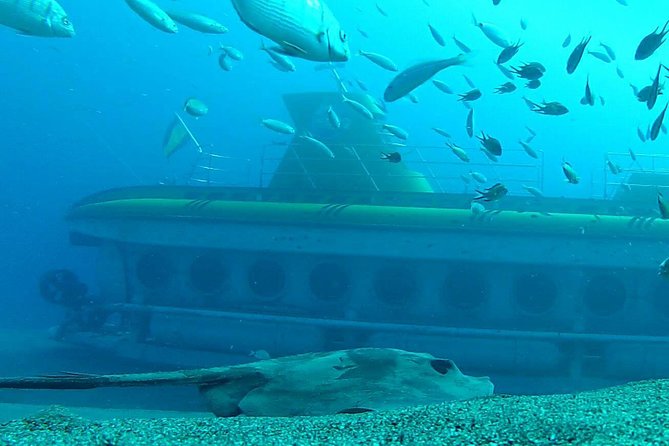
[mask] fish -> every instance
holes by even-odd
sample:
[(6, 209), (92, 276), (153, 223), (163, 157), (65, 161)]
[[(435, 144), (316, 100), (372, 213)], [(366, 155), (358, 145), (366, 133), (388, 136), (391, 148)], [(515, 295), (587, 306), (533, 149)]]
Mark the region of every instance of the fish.
[(628, 148), (628, 152), (632, 161), (635, 162), (637, 161), (637, 157), (635, 152), (630, 148)]
[(668, 103), (659, 115), (655, 120), (652, 125), (650, 134), (650, 138), (652, 141), (656, 140), (660, 132), (669, 103)]
[(178, 33), (178, 27), (174, 20), (163, 10), (156, 4), (150, 0), (125, 0), (127, 4), (137, 15), (156, 28), (167, 33)]
[(497, 60), (497, 64), (503, 64), (509, 61), (517, 54), (519, 50), (524, 44), (525, 43), (518, 42), (503, 49), (500, 53)]
[(307, 144), (316, 149), (325, 153), (331, 159), (335, 158), (335, 156), (331, 149), (327, 145), (321, 141), (311, 136), (307, 135), (301, 135), (298, 137), (307, 143)]
[(218, 59), (218, 63), (221, 68), (226, 71), (231, 71), (232, 67), (231, 62), (230, 64), (229, 58), (227, 53), (221, 53)]
[(248, 356), (260, 360), (267, 360), (271, 359), (271, 355), (265, 350), (259, 349), (261, 350), (252, 350), (250, 351)]
[(541, 104), (535, 103), (526, 98), (523, 98), (533, 112), (539, 113), (539, 114), (556, 116), (563, 115), (569, 112), (566, 106), (556, 101), (547, 102), (545, 101)]
[(536, 89), (540, 87), (541, 86), (541, 82), (539, 79), (535, 79), (529, 81), (525, 84), (526, 88), (531, 89)]
[(459, 101), (474, 101), (482, 97), (482, 92), (478, 89), (476, 88), (463, 94), (459, 94)]
[(530, 146), (528, 142), (520, 141), (518, 142), (527, 154), (529, 156), (535, 159), (539, 159), (537, 152)]
[(584, 97), (579, 101), (583, 105), (587, 105), (594, 106), (595, 102), (595, 100), (590, 87), (589, 80), (589, 75), (586, 81), (585, 92)]
[(374, 119), (373, 113), (366, 107), (361, 103), (343, 96), (342, 98), (343, 102), (347, 104), (360, 115), (370, 120)]
[(463, 65), (466, 61), (464, 54), (459, 54), (457, 56), (445, 59), (434, 60), (416, 64), (400, 72), (389, 84), (384, 92), (384, 100), (387, 102), (393, 102), (407, 95), (415, 89), (426, 82), (436, 74), (441, 71), (452, 66)]
[(571, 34), (568, 34), (565, 38), (562, 43), (562, 47), (565, 48), (566, 48), (571, 44), (571, 40), (572, 40)]
[(610, 172), (614, 175), (618, 175), (622, 172), (622, 168), (618, 165), (613, 162), (607, 157), (606, 162), (606, 164)]
[(474, 171), (470, 171), (469, 173), (472, 178), (477, 182), (481, 184), (483, 184), (487, 182), (488, 181), (486, 177), (482, 173)]
[(70, 38), (75, 36), (75, 29), (68, 15), (62, 6), (55, 0), (0, 0), (0, 24), (12, 28), (21, 34), (40, 37), (49, 37)]
[(661, 63), (658, 68), (657, 74), (651, 86), (646, 103), (649, 110), (651, 110), (654, 106), (656, 104), (660, 89), (660, 77), (663, 66)]
[(494, 163), (498, 163), (499, 161), (499, 157), (493, 154), (487, 149), (484, 147), (480, 147), (481, 152), (492, 162)]
[(327, 115), (329, 123), (330, 123), (333, 128), (338, 129), (341, 127), (341, 122), (337, 114), (334, 109), (330, 106), (327, 111)]
[(417, 104), (419, 101), (417, 96), (413, 93), (410, 93), (406, 96), (409, 101), (415, 104)]
[(576, 172), (570, 163), (563, 161), (562, 164), (562, 169), (567, 181), (571, 184), (578, 184), (580, 181), (580, 179)]
[(451, 136), (448, 132), (444, 130), (439, 128), (433, 127), (433, 131), (434, 131), (440, 135), (447, 138), (451, 138)]
[(641, 129), (642, 128), (637, 127), (637, 135), (640, 140), (645, 143), (646, 141), (646, 137), (644, 133)]
[(433, 25), (428, 23), (428, 27), (431, 34), (436, 43), (441, 46), (445, 46), (445, 41), (443, 37), (439, 32)]
[(190, 98), (185, 102), (184, 107), (184, 111), (185, 111), (192, 116), (199, 117), (204, 116), (209, 112), (208, 106), (198, 99), (196, 98)]
[(452, 153), (462, 161), (466, 163), (470, 163), (470, 158), (465, 150), (462, 148), (453, 143), (447, 142), (446, 145), (451, 149)]
[(659, 27), (656, 27), (654, 31), (644, 37), (639, 44), (635, 52), (635, 60), (644, 60), (650, 57), (665, 41), (664, 39), (668, 32), (667, 28), (669, 25), (669, 21), (667, 21), (661, 31), (658, 32)]
[(501, 183), (497, 183), (489, 188), (488, 188), (483, 191), (477, 190), (476, 191), (479, 195), (472, 200), (478, 201), (481, 200), (486, 202), (490, 202), (497, 201), (501, 199), (508, 194), (508, 189)]
[(231, 46), (220, 45), (220, 48), (227, 56), (236, 61), (240, 61), (244, 59), (243, 53), (239, 50)]
[(520, 21), (520, 26), (523, 31), (527, 30), (528, 26), (527, 20), (525, 18), (521, 18)]
[(625, 76), (620, 66), (617, 66), (616, 68), (616, 72), (618, 76), (620, 79), (624, 79), (625, 77)]
[(263, 119), (261, 122), (265, 127), (278, 133), (287, 134), (291, 135), (295, 133), (295, 129), (290, 125), (282, 121), (274, 119)]
[(669, 218), (669, 204), (667, 204), (662, 194), (659, 190), (657, 196), (657, 201), (660, 214), (661, 218), (665, 220)]
[(528, 186), (523, 184), (522, 186), (526, 191), (532, 195), (537, 198), (543, 198), (544, 196), (542, 192), (537, 188), (536, 187)]
[(388, 13), (386, 12), (384, 8), (382, 8), (378, 2), (375, 5), (377, 10), (382, 16), (387, 17), (388, 17)]
[(391, 163), (398, 163), (402, 161), (402, 157), (400, 153), (399, 152), (395, 152), (387, 153), (382, 152), (381, 155), (381, 159), (389, 161)]
[(541, 78), (545, 74), (546, 69), (541, 63), (537, 62), (532, 62), (528, 63), (525, 63), (518, 67), (511, 67), (511, 71), (519, 77), (524, 79), (533, 80), (537, 80)]
[(477, 88), (476, 85), (468, 76), (463, 74), (463, 77), (468, 85), (469, 85), (469, 87), (473, 89)]
[(613, 61), (612, 60), (608, 54), (597, 51), (592, 51), (588, 50), (588, 54), (606, 63), (610, 63)]
[(176, 11), (166, 11), (167, 14), (176, 22), (198, 32), (210, 34), (224, 34), (228, 32), (228, 28), (211, 18), (200, 14), (190, 12)]
[(448, 85), (443, 82), (439, 80), (434, 79), (433, 81), (432, 79), (433, 84), (441, 91), (447, 94), (453, 94), (452, 90)]
[(473, 15), (473, 21), (474, 25), (478, 27), (489, 40), (496, 45), (502, 48), (506, 48), (511, 46), (510, 41), (506, 37), (502, 29), (491, 23), (482, 22), (478, 21)]
[(288, 2), (284, 0), (232, 0), (232, 4), (240, 19), (246, 26), (255, 32), (268, 38), (276, 43), (285, 54), (309, 60), (321, 62), (346, 62), (350, 56), (350, 51), (347, 34), (340, 25), (337, 19), (324, 1), (302, 0), (295, 0)]
[(605, 51), (611, 60), (614, 61), (616, 60), (616, 56), (615, 52), (612, 47), (602, 42), (600, 42), (600, 45)]
[(385, 124), (384, 123), (383, 128), (393, 135), (398, 138), (406, 141), (408, 138), (408, 132), (405, 130), (397, 126), (389, 124)]
[(502, 146), (499, 140), (495, 138), (485, 134), (484, 132), (481, 132), (481, 136), (476, 138), (482, 143), (482, 145), (487, 151), (496, 156), (502, 156)]
[(474, 110), (470, 109), (467, 116), (466, 123), (466, 130), (467, 134), (470, 138), (473, 137), (474, 131)]
[(580, 43), (576, 46), (570, 55), (567, 62), (567, 73), (572, 74), (576, 69), (580, 63), (585, 50), (587, 46), (590, 42), (592, 37), (588, 36), (587, 38), (583, 38)]
[(365, 30), (361, 28), (357, 28), (357, 30), (361, 35), (361, 36), (365, 38), (369, 38), (369, 34)]
[(514, 80), (515, 78), (513, 73), (509, 69), (504, 66), (499, 64), (495, 64), (496, 66), (505, 77), (511, 80)]
[(664, 278), (669, 278), (669, 257), (668, 257), (660, 263), (658, 270), (658, 275)]
[(367, 52), (360, 50), (358, 54), (366, 58), (378, 66), (392, 72), (397, 72), (398, 70), (397, 66), (391, 59), (387, 57), (377, 53)]
[(498, 94), (505, 94), (510, 93), (516, 90), (517, 88), (514, 83), (509, 81), (497, 87), (496, 87), (494, 92)]
[(485, 213), (486, 209), (484, 205), (477, 201), (472, 201), (470, 205), (470, 211), (474, 217), (482, 214)]
[(260, 49), (268, 54), (274, 63), (280, 67), (284, 71), (291, 72), (296, 71), (296, 67), (290, 59), (284, 55), (279, 53), (275, 49), (266, 47), (262, 40)]
[(471, 50), (469, 46), (468, 46), (460, 40), (454, 35), (453, 34), (452, 38), (454, 42), (463, 53), (468, 54), (466, 53), (471, 53)]

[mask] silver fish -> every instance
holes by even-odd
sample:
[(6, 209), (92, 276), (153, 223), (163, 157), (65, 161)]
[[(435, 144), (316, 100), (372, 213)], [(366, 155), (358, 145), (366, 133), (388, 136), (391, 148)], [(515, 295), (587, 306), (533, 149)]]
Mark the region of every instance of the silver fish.
[(431, 61), (420, 63), (412, 66), (399, 73), (390, 83), (387, 87), (384, 93), (384, 100), (388, 102), (393, 102), (407, 95), (415, 89), (427, 81), (440, 71), (452, 66), (461, 65), (466, 62), (463, 54), (459, 55), (451, 58)]
[(0, 24), (10, 27), (25, 35), (45, 37), (73, 37), (75, 34), (74, 28), (67, 14), (60, 4), (55, 0), (0, 0)]
[(337, 19), (323, 0), (318, 1), (306, 0), (232, 0), (233, 5), (242, 22), (254, 31), (272, 40), (281, 47), (284, 52), (289, 55), (315, 61), (347, 61), (350, 56), (350, 52), (347, 35), (341, 27)]
[(178, 28), (174, 20), (163, 10), (160, 7), (150, 0), (126, 0), (126, 2), (131, 9), (140, 17), (148, 23), (160, 30), (169, 33), (178, 33)]
[(172, 11), (167, 11), (167, 14), (175, 21), (187, 27), (199, 32), (211, 34), (223, 34), (228, 32), (228, 28), (224, 26), (215, 20), (206, 16), (190, 12)]

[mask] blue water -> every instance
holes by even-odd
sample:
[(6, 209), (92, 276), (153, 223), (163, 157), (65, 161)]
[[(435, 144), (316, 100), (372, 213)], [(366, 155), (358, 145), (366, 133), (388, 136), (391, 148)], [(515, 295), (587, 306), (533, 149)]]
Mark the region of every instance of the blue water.
[[(168, 177), (183, 183), (198, 155), (191, 146), (167, 161), (162, 152), (162, 137), (176, 110), (180, 112), (186, 99), (194, 96), (208, 103), (210, 114), (197, 120), (188, 117), (188, 123), (204, 146), (224, 155), (248, 159), (250, 175), (237, 175), (235, 184), (257, 186), (263, 146), (282, 139), (258, 125), (263, 117), (291, 121), (282, 101), (282, 93), (337, 90), (330, 72), (313, 70), (314, 62), (295, 59), (296, 73), (277, 73), (259, 47), (261, 38), (242, 24), (227, 0), (163, 1), (163, 5), (191, 9), (215, 17), (231, 30), (224, 36), (207, 36), (183, 27), (177, 35), (163, 34), (137, 17), (122, 1), (88, 2), (61, 0), (78, 33), (73, 39), (47, 39), (22, 36), (7, 28), (0, 29), (0, 76), (2, 80), (0, 132), (2, 139), (0, 188), (3, 192), (3, 218), (0, 224), (0, 286), (5, 304), (0, 319), (5, 326), (42, 329), (60, 322), (61, 312), (38, 299), (36, 285), (41, 272), (58, 266), (75, 270), (85, 282), (94, 283), (93, 253), (70, 247), (63, 217), (71, 203), (93, 192), (118, 186), (153, 185)], [(330, 0), (330, 6), (349, 35), (353, 55), (360, 49), (389, 55), (401, 68), (423, 60), (455, 56), (459, 51), (450, 38), (454, 34), (474, 50), (468, 66), (449, 69), (436, 76), (461, 94), (469, 89), (462, 75), (468, 75), (484, 93), (475, 104), (476, 128), (496, 137), (510, 150), (503, 163), (530, 162), (515, 142), (527, 136), (526, 125), (538, 132), (533, 146), (543, 152), (543, 192), (548, 196), (575, 198), (601, 197), (605, 190), (605, 153), (626, 153), (628, 148), (645, 155), (662, 154), (667, 140), (663, 133), (656, 142), (642, 144), (635, 132), (649, 126), (667, 102), (662, 95), (652, 112), (634, 98), (629, 84), (647, 86), (669, 50), (663, 46), (648, 61), (634, 61), (634, 51), (641, 38), (664, 23), (663, 0), (629, 0), (629, 7), (612, 0), (566, 1), (505, 0), (497, 7), (490, 0), (450, 1), (430, 0), (431, 8), (419, 0), (379, 0), (389, 17), (381, 16), (372, 1)], [(418, 104), (403, 100), (388, 105), (387, 120), (411, 133), (405, 160), (409, 168), (424, 169), (410, 146), (443, 146), (443, 140), (430, 127), (445, 128), (481, 162), (484, 158), (465, 133), (466, 108), (428, 83), (417, 90)], [(492, 62), (500, 51), (470, 21), (473, 12), (479, 20), (498, 24), (512, 40), (526, 43), (510, 65), (539, 60), (547, 69), (542, 88), (532, 91), (521, 88), (511, 95), (492, 95), (493, 88), (507, 81)], [(394, 75), (355, 54), (340, 73), (345, 80), (361, 79), (378, 98)], [(608, 65), (586, 54), (575, 75), (566, 75), (565, 63), (574, 44), (587, 35), (594, 36), (589, 49), (601, 51), (600, 40), (615, 49), (618, 60)], [(246, 57), (229, 72), (222, 71), (208, 48), (221, 42), (239, 48)], [(525, 95), (536, 102), (558, 100), (570, 109), (569, 115), (556, 117), (532, 114), (520, 97)], [(585, 107), (579, 104), (588, 76), (594, 92), (606, 99), (606, 106)], [(578, 186), (565, 183), (560, 164), (565, 159), (574, 165), (582, 180)], [(438, 28), (447, 40), (446, 48), (436, 45), (427, 28), (428, 21)], [(423, 152), (434, 162), (455, 160), (445, 149)], [(493, 165), (479, 169), (491, 178), (504, 181)], [(568, 33), (573, 44), (565, 50), (560, 45)], [(437, 173), (452, 174), (452, 166), (436, 167)], [(512, 185), (510, 194), (524, 194), (518, 183)], [(625, 80), (616, 76), (616, 65), (625, 73)], [(526, 32), (520, 29), (521, 17), (529, 24)], [(370, 35), (364, 39), (356, 29), (361, 28)], [(632, 161), (617, 158), (625, 168)]]

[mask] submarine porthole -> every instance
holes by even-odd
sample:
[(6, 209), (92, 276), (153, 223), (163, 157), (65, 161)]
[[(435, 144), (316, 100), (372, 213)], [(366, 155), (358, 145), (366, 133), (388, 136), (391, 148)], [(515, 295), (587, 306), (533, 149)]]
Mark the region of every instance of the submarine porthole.
[(174, 268), (167, 256), (156, 251), (152, 251), (145, 254), (140, 257), (136, 265), (136, 274), (139, 281), (142, 285), (148, 289), (156, 289), (164, 287), (168, 285), (173, 274)]
[(475, 270), (472, 265), (471, 269), (462, 267), (456, 268), (449, 272), (442, 286), (442, 301), (456, 308), (463, 310), (472, 310), (477, 308), (484, 304), (489, 298), (489, 283), (485, 275)]
[(190, 269), (190, 284), (196, 290), (203, 293), (213, 293), (221, 290), (228, 278), (228, 272), (221, 257), (214, 253), (205, 253), (196, 257), (191, 264)]
[(669, 299), (666, 298), (669, 296), (669, 281), (661, 280), (653, 287), (652, 292), (652, 297), (651, 297), (654, 309), (664, 317), (669, 317)]
[(350, 288), (350, 278), (348, 272), (341, 266), (332, 262), (325, 262), (317, 265), (313, 268), (309, 276), (309, 284), (311, 292), (315, 297), (324, 301), (335, 301), (344, 297)]
[(529, 313), (538, 315), (548, 312), (556, 302), (558, 291), (556, 284), (549, 276), (541, 273), (529, 273), (518, 276), (513, 283), (512, 293), (515, 304), (521, 309)]
[(612, 273), (607, 274), (602, 274), (591, 277), (586, 281), (583, 298), (585, 306), (592, 314), (599, 316), (610, 316), (618, 312), (623, 309), (626, 299), (626, 289), (624, 283)]
[(286, 283), (286, 274), (283, 267), (277, 262), (268, 260), (258, 260), (248, 269), (248, 284), (254, 294), (262, 298), (269, 299), (276, 297), (284, 290)]
[(417, 293), (417, 283), (414, 275), (405, 268), (399, 267), (386, 267), (377, 271), (373, 284), (375, 294), (378, 299), (389, 305), (398, 306), (406, 304), (408, 302), (413, 301)]

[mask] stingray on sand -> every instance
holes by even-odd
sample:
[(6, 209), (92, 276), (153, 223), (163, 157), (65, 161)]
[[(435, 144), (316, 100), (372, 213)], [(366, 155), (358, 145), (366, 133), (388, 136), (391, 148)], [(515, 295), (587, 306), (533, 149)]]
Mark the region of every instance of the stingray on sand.
[(0, 379), (0, 388), (45, 389), (89, 389), (103, 387), (163, 385), (196, 385), (207, 401), (210, 409), (216, 416), (227, 417), (240, 415), (253, 416), (281, 416), (326, 415), (340, 413), (354, 413), (397, 408), (488, 396), (493, 393), (493, 385), (487, 377), (472, 377), (462, 374), (451, 360), (436, 358), (431, 355), (392, 349), (364, 348), (323, 353), (311, 353), (266, 360), (235, 366), (153, 373), (108, 375), (65, 374), (57, 376), (6, 378)]

